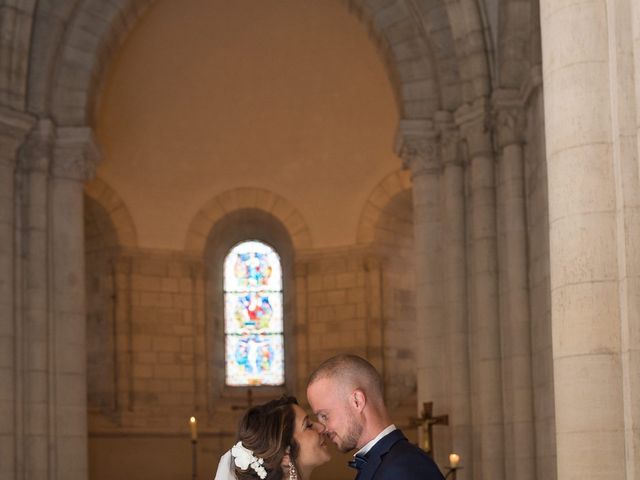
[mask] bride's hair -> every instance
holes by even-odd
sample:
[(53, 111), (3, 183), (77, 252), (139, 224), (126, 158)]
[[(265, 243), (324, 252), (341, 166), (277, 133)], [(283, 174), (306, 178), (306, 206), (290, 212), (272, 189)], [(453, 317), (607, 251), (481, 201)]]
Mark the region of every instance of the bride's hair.
[[(281, 464), (284, 456), (287, 452), (294, 463), (298, 455), (299, 447), (294, 439), (295, 419), (294, 404), (298, 404), (296, 397), (284, 396), (279, 399), (270, 401), (264, 404), (255, 406), (249, 409), (240, 421), (238, 432), (238, 438), (242, 443), (244, 447), (252, 451), (254, 456), (263, 459), (267, 475), (265, 480), (279, 480), (285, 477)], [(235, 465), (235, 472), (238, 480), (254, 480), (260, 478), (255, 470), (250, 467), (244, 471)]]

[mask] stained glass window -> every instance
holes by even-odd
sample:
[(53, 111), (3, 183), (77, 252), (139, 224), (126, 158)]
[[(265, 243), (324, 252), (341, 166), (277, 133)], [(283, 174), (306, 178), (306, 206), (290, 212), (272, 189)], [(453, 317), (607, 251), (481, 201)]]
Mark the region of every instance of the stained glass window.
[(224, 308), (226, 375), (226, 385), (235, 386), (284, 385), (283, 297), (282, 286), (282, 271), (279, 256), (270, 246), (258, 241), (246, 241), (235, 246), (225, 258), (224, 267)]

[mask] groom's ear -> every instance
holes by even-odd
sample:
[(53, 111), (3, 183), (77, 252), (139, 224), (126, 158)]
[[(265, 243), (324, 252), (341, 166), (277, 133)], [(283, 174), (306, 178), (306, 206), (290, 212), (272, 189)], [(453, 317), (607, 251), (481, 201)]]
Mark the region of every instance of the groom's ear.
[(359, 389), (355, 389), (351, 395), (351, 403), (357, 410), (362, 411), (362, 410), (366, 404), (366, 396), (363, 390)]

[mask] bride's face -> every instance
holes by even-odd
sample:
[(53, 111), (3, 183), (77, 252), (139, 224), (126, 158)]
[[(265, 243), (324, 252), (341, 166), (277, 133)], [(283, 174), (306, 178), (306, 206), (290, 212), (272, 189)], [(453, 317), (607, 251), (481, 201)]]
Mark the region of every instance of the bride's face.
[(299, 450), (298, 457), (296, 462), (299, 469), (304, 469), (307, 467), (314, 467), (325, 463), (330, 460), (330, 455), (326, 443), (326, 437), (320, 433), (324, 430), (324, 427), (318, 423), (310, 420), (308, 414), (299, 406), (294, 404), (293, 408), (295, 412), (295, 421), (294, 438), (297, 442), (299, 446)]

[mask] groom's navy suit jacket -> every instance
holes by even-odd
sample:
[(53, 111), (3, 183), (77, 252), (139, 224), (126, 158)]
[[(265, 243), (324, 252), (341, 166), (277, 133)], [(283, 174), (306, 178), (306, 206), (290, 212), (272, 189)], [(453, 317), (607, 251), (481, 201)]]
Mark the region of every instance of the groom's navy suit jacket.
[(396, 429), (378, 441), (365, 456), (366, 462), (358, 472), (355, 480), (443, 480), (443, 476), (434, 462), (426, 453), (408, 441), (401, 431)]

